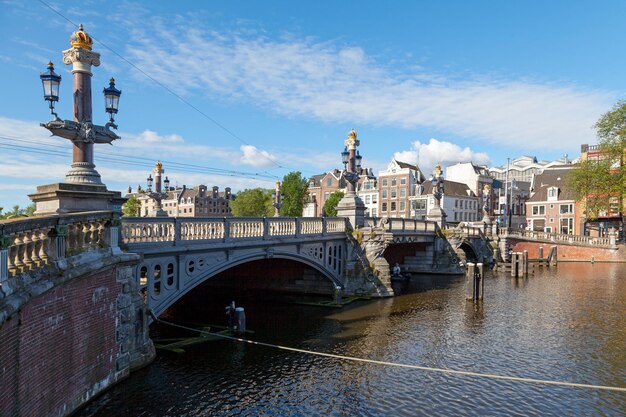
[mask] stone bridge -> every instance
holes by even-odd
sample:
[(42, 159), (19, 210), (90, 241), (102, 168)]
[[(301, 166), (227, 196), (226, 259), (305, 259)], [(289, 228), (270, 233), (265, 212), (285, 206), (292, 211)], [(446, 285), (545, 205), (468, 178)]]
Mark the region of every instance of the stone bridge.
[[(340, 290), (343, 294), (372, 293), (384, 296), (393, 294), (390, 285), (388, 263), (376, 262), (387, 248), (405, 244), (420, 243), (430, 248), (429, 256), (432, 257), (437, 227), (436, 223), (403, 219), (387, 219), (351, 233), (344, 218), (256, 218), (235, 217), (231, 218), (126, 218), (122, 220), (121, 243), (126, 251), (142, 254), (142, 260), (134, 267), (140, 286), (145, 293), (148, 308), (158, 316), (195, 287), (229, 269), (263, 260), (278, 259), (290, 260), (307, 266), (293, 282), (280, 282), (281, 290), (305, 293), (330, 294)], [(430, 259), (425, 269), (432, 268)], [(272, 279), (272, 277), (258, 277), (258, 279)]]

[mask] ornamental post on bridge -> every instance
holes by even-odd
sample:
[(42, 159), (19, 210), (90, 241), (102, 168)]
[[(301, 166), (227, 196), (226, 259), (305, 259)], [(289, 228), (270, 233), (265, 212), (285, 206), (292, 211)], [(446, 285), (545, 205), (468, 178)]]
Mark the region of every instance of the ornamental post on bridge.
[(280, 181), (276, 181), (275, 189), (272, 193), (272, 204), (275, 210), (274, 217), (279, 217), (280, 215), (280, 209), (283, 205), (283, 202), (285, 197), (284, 192), (281, 191), (281, 185)]
[[(152, 173), (154, 173), (154, 180), (151, 173), (147, 179), (147, 189), (144, 194), (155, 201), (155, 207), (148, 215), (148, 217), (167, 217), (168, 213), (162, 208), (162, 200), (168, 196), (167, 192), (169, 189), (170, 182), (167, 176), (166, 176), (164, 181), (162, 181), (162, 174), (165, 172), (161, 162), (157, 161), (153, 169)], [(162, 189), (162, 184), (165, 184), (165, 190)], [(154, 192), (152, 188), (154, 182)]]
[(356, 184), (358, 183), (362, 157), (356, 148), (361, 144), (357, 138), (357, 134), (354, 129), (351, 129), (344, 143), (345, 147), (344, 151), (341, 153), (344, 169), (342, 174), (348, 183), (346, 195), (341, 199), (337, 206), (337, 215), (340, 217), (347, 217), (351, 228), (356, 229), (364, 226), (365, 206), (363, 202), (356, 193)]
[(434, 207), (428, 212), (427, 219), (438, 223), (440, 228), (444, 228), (446, 223), (445, 219), (447, 216), (443, 209), (441, 207), (441, 202), (444, 192), (444, 180), (442, 172), (441, 165), (438, 163), (435, 167), (431, 180), (432, 184), (432, 190), (434, 197)]
[(120, 137), (110, 129), (118, 129), (113, 117), (117, 112), (121, 91), (115, 88), (115, 80), (111, 78), (109, 87), (104, 88), (105, 110), (110, 116), (109, 122), (102, 126), (93, 124), (92, 109), (91, 67), (100, 65), (100, 54), (92, 50), (93, 41), (80, 24), (79, 30), (73, 33), (70, 38), (70, 49), (63, 51), (63, 62), (68, 65), (72, 65), (73, 91), (73, 120), (62, 120), (54, 111), (54, 102), (59, 101), (59, 85), (62, 77), (55, 73), (52, 62), (48, 63), (47, 71), (40, 76), (44, 89), (44, 99), (50, 103), (50, 112), (55, 118), (42, 125), (54, 135), (67, 139), (72, 143), (73, 153), (72, 165), (62, 182), (37, 187), (37, 192), (28, 196), (36, 205), (36, 215), (43, 215), (100, 210), (110, 210), (121, 213), (121, 206), (125, 200), (120, 192), (108, 190), (95, 168), (94, 159), (94, 144), (109, 144)]

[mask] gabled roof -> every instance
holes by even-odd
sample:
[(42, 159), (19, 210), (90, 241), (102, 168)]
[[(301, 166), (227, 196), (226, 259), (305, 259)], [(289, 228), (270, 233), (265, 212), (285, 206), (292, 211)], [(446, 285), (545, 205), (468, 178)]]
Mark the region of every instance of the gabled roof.
[[(446, 180), (444, 183), (444, 195), (452, 197), (475, 197), (475, 195), (469, 188), (467, 184), (451, 181)], [(433, 187), (431, 181), (426, 181), (422, 183), (423, 189), (422, 195), (427, 195), (433, 193)]]
[(555, 168), (543, 170), (543, 173), (535, 176), (532, 187), (532, 195), (528, 202), (540, 202), (547, 201), (547, 190), (551, 187), (556, 187), (559, 189), (558, 196), (558, 200), (575, 200), (576, 198), (574, 191), (567, 186), (567, 177), (571, 171), (571, 167), (566, 168)]

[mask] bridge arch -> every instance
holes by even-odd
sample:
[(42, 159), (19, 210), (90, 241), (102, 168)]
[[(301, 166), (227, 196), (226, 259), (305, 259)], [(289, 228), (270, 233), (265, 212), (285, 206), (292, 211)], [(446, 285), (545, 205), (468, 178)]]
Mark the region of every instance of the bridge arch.
[(261, 252), (249, 253), (235, 257), (224, 256), (219, 259), (213, 254), (189, 254), (145, 259), (137, 267), (137, 274), (140, 278), (140, 283), (144, 285), (148, 308), (158, 317), (181, 298), (203, 283), (223, 272), (241, 265), (261, 260), (276, 259), (282, 259), (294, 261), (312, 269), (328, 280), (330, 284), (336, 287), (343, 287), (342, 277), (343, 273), (343, 258), (339, 252), (334, 257), (330, 257), (325, 261), (331, 265), (324, 265), (319, 261), (324, 261), (321, 252), (318, 260), (311, 257), (291, 252), (278, 250), (265, 250)]

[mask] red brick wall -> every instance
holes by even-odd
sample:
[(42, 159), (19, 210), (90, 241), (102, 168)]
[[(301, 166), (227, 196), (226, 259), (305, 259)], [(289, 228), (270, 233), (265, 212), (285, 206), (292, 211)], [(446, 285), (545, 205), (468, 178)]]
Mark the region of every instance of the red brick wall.
[(556, 245), (548, 243), (544, 243), (521, 241), (510, 240), (512, 252), (522, 252), (527, 249), (529, 258), (539, 258), (539, 247), (543, 245), (543, 254), (544, 258), (548, 256), (552, 246), (557, 246), (557, 261), (585, 260), (590, 261), (592, 258), (596, 261), (609, 261), (626, 260), (622, 250), (615, 250), (609, 249), (588, 247), (564, 245)]
[(121, 291), (120, 284), (116, 282), (116, 271), (113, 266), (87, 276), (77, 278), (51, 290), (27, 303), (22, 310), (1, 326), (0, 331), (0, 416), (50, 416), (63, 415), (74, 409), (93, 393), (100, 390), (100, 385), (108, 379), (113, 383), (119, 347), (116, 342), (116, 298)]

